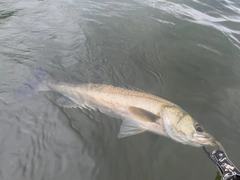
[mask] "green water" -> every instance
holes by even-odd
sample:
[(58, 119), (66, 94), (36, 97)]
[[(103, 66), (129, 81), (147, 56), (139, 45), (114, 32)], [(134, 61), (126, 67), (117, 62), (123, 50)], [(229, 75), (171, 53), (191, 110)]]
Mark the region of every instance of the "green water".
[(108, 0), (61, 0), (37, 1), (23, 0), (1, 0), (0, 6), (0, 180), (7, 180), (96, 180), (159, 180), (163, 179), (208, 180), (220, 179), (217, 175), (217, 169), (200, 148), (185, 146), (163, 137), (148, 133), (144, 133), (119, 140), (117, 136), (121, 121), (94, 111), (75, 109), (64, 109), (55, 104), (57, 93), (42, 93), (19, 102), (13, 98), (12, 91), (26, 80), (31, 74), (34, 68), (41, 67), (50, 71), (53, 75), (64, 80), (84, 82), (95, 82), (119, 86), (130, 85), (145, 91), (167, 99), (179, 105), (189, 113), (200, 123), (204, 125), (205, 129), (223, 144), (230, 158), (236, 166), (240, 167), (239, 139), (240, 131), (240, 23), (240, 3), (236, 0), (215, 0), (211, 1), (203, 0), (173, 0), (169, 1), (159, 0), (112, 1)]

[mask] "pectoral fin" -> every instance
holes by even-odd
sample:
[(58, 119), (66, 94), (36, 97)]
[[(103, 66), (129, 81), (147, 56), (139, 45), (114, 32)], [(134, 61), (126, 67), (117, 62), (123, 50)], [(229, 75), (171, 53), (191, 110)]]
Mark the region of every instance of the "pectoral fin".
[(122, 124), (121, 125), (120, 130), (117, 136), (118, 138), (122, 138), (130, 136), (141, 133), (147, 130), (142, 127), (136, 122), (123, 120)]
[(57, 100), (57, 104), (61, 106), (61, 107), (68, 108), (75, 108), (79, 107), (79, 105), (67, 97), (63, 96), (61, 97)]
[(160, 116), (158, 116), (148, 111), (141, 108), (137, 108), (137, 107), (130, 106), (129, 109), (130, 112), (140, 120), (148, 122), (158, 122), (156, 121), (160, 119)]

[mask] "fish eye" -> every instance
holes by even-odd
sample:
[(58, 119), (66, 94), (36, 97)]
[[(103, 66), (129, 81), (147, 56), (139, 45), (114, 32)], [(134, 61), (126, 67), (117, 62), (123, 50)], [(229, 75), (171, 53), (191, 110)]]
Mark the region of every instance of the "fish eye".
[(204, 130), (203, 126), (200, 124), (196, 123), (195, 126), (196, 131), (201, 132), (205, 131)]

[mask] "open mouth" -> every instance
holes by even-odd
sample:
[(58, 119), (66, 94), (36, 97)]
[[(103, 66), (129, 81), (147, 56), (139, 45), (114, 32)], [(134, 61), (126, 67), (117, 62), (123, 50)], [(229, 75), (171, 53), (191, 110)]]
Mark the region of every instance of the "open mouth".
[(217, 145), (214, 139), (211, 135), (207, 134), (194, 134), (194, 136), (200, 144), (204, 145), (217, 146)]
[(209, 138), (213, 139), (214, 138), (210, 135), (206, 133), (202, 134), (194, 134), (194, 137), (203, 138), (208, 138), (209, 140)]
[(211, 135), (207, 134), (208, 135), (195, 135), (197, 136), (193, 135), (196, 137), (197, 137), (198, 141), (199, 142), (203, 145), (213, 146), (214, 147), (218, 147), (221, 151), (225, 152), (225, 150), (221, 143), (215, 140)]

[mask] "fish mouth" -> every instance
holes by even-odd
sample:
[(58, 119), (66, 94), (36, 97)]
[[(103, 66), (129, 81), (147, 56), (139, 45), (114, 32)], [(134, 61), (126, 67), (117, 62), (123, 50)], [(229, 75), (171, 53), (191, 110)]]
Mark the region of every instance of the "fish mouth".
[(202, 145), (207, 146), (205, 145), (210, 146), (219, 146), (216, 144), (216, 140), (209, 134), (205, 133), (203, 134), (194, 134), (194, 136), (198, 143), (200, 143)]
[(212, 136), (206, 133), (202, 134), (195, 134), (194, 136), (201, 145), (205, 146), (209, 146), (216, 147), (222, 151), (225, 152), (225, 150), (220, 142), (216, 141)]

